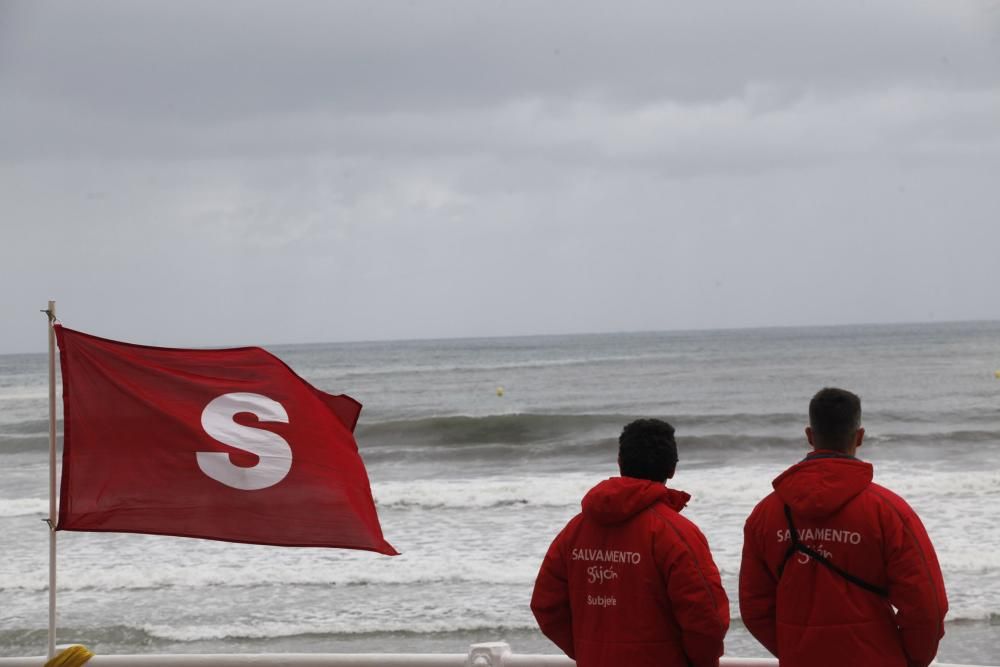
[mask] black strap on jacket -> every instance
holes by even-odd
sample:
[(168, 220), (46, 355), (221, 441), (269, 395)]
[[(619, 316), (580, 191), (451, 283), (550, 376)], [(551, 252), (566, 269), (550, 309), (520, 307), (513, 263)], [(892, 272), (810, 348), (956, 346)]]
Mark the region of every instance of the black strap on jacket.
[(780, 579), (788, 560), (796, 551), (806, 555), (835, 573), (849, 582), (873, 593), (881, 597), (888, 598), (888, 590), (870, 583), (849, 573), (835, 565), (823, 555), (801, 542), (799, 535), (793, 521), (790, 508), (785, 504), (784, 511), (790, 531), (791, 543), (782, 562), (778, 568), (778, 578)]

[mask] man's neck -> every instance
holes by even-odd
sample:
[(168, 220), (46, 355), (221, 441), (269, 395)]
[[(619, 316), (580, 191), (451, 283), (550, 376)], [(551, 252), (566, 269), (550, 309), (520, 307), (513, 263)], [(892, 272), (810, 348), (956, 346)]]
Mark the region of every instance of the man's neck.
[(847, 452), (835, 450), (816, 448), (806, 456), (807, 461), (819, 458), (836, 458), (855, 459), (855, 448)]

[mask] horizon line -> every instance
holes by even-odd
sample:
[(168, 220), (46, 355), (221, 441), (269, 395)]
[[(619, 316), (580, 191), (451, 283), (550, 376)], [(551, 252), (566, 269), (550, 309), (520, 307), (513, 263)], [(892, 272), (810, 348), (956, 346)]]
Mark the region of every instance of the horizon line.
[[(341, 345), (376, 343), (405, 343), (446, 341), (573, 337), (654, 334), (679, 334), (764, 331), (790, 329), (838, 329), (856, 327), (885, 327), (915, 325), (1000, 324), (1000, 319), (957, 319), (924, 321), (908, 320), (901, 321), (804, 324), (750, 325), (718, 327), (689, 327), (673, 329), (650, 329), (527, 333), (492, 335), (473, 335), (356, 339), (287, 342), (213, 344), (200, 346), (151, 344), (115, 339), (124, 342), (160, 347), (169, 347), (199, 349), (225, 349), (241, 347), (258, 347), (262, 348), (304, 346)], [(0, 352), (0, 357), (13, 356), (46, 355), (46, 350), (30, 352)], [(105, 336), (84, 332), (92, 335)]]

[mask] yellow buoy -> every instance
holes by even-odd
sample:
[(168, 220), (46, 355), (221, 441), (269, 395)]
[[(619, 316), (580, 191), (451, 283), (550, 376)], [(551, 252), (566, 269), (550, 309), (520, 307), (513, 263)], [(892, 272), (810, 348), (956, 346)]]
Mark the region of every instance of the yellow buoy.
[(1000, 379), (1000, 369), (994, 371), (994, 376), (998, 379)]
[[(499, 398), (500, 397), (504, 396), (504, 389), (502, 386), (498, 386), (496, 390), (496, 394)], [(997, 372), (1000, 373), (1000, 371)]]
[(95, 655), (84, 646), (80, 645), (70, 645), (45, 663), (45, 667), (80, 667), (84, 664)]

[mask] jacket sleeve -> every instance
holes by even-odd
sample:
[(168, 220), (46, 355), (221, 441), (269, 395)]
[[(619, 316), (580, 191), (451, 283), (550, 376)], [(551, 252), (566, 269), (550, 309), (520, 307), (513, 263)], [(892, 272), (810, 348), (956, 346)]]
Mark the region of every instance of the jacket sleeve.
[(777, 581), (765, 562), (763, 551), (760, 547), (758, 529), (755, 525), (759, 510), (755, 510), (747, 520), (744, 529), (744, 540), (739, 578), (739, 603), (741, 617), (746, 628), (767, 650), (777, 657), (778, 651), (776, 625), (776, 605)]
[(562, 539), (565, 532), (565, 528), (555, 539), (548, 550), (537, 576), (531, 600), (531, 609), (543, 634), (551, 640), (570, 658), (575, 658), (571, 610), (569, 594), (568, 578), (562, 552)]
[(694, 524), (676, 525), (668, 523), (680, 539), (671, 540), (672, 544), (667, 550), (662, 566), (669, 599), (676, 619), (680, 627), (683, 650), (693, 667), (716, 667), (724, 651), (724, 638), (729, 626), (729, 602), (721, 583), (721, 578), (717, 567), (712, 558), (707, 540)]
[(886, 565), (890, 603), (897, 609), (896, 620), (910, 667), (927, 667), (936, 655), (940, 640), (944, 634), (944, 619), (948, 605), (943, 579), (935, 551), (923, 525), (913, 510), (900, 497), (889, 495), (889, 508), (884, 508), (883, 523)]

